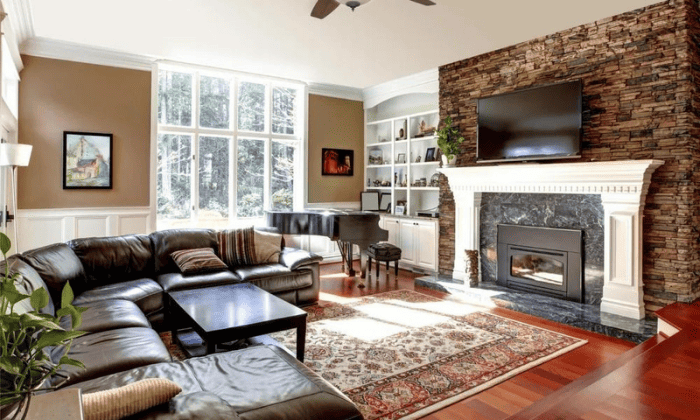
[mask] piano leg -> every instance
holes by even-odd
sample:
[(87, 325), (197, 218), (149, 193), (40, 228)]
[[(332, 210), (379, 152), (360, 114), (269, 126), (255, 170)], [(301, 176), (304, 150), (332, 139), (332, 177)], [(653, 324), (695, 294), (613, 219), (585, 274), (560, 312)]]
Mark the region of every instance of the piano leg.
[(354, 277), (356, 274), (353, 265), (353, 244), (349, 242), (345, 242), (345, 247), (346, 253), (345, 251), (347, 267), (347, 272), (350, 277)]

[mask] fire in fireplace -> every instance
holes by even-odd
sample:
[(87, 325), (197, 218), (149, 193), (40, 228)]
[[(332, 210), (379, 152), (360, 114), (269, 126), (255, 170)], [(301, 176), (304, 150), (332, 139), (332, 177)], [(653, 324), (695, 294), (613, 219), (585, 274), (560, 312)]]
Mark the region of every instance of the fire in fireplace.
[(508, 225), (498, 225), (498, 239), (497, 252), (498, 270), (497, 283), (515, 289), (552, 296), (579, 302), (583, 302), (583, 256), (582, 231), (578, 230)]

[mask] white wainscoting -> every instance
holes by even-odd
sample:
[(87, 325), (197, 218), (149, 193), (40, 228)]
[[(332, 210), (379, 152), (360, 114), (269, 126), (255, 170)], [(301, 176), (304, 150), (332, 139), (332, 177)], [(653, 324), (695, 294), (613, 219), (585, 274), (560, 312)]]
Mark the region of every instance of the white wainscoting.
[(115, 208), (44, 209), (24, 210), (18, 210), (18, 233), (20, 240), (20, 252), (59, 242), (64, 242), (78, 238), (112, 236), (131, 234), (145, 234), (151, 232), (152, 220), (151, 212), (149, 207), (117, 207)]

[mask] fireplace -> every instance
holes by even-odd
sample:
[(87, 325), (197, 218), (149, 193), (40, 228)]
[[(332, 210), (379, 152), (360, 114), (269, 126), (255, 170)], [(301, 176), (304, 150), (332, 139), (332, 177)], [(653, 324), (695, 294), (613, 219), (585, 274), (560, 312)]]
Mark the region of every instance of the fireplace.
[(509, 225), (499, 225), (497, 246), (498, 270), (497, 283), (507, 287), (579, 302), (583, 302), (582, 232), (580, 230)]
[(636, 319), (643, 319), (645, 315), (642, 268), (643, 213), (646, 196), (654, 170), (665, 162), (658, 160), (623, 161), (537, 164), (515, 164), (495, 166), (478, 166), (438, 169), (448, 177), (449, 186), (454, 198), (455, 211), (454, 222), (454, 263), (452, 275), (456, 280), (467, 280), (464, 250), (477, 250), (480, 245), (480, 210), (483, 193), (564, 194), (595, 194), (600, 196), (603, 209), (604, 244), (603, 285), (600, 311)]

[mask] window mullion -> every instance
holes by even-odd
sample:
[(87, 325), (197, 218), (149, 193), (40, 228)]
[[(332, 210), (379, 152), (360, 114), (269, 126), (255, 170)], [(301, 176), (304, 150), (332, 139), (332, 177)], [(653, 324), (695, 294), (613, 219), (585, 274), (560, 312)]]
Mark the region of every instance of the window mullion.
[(229, 224), (233, 224), (237, 220), (238, 216), (237, 202), (238, 190), (237, 173), (238, 175), (238, 123), (237, 119), (238, 107), (238, 94), (239, 84), (237, 78), (233, 78), (231, 82), (232, 87), (231, 92), (231, 109), (230, 113), (231, 123), (231, 128), (233, 131), (229, 167), (230, 174), (229, 179), (229, 206), (230, 210), (229, 217)]
[(193, 204), (193, 223), (198, 224), (200, 210), (199, 177), (199, 167), (200, 161), (199, 157), (200, 127), (200, 120), (199, 116), (200, 110), (200, 76), (199, 72), (194, 72), (194, 86), (193, 99), (194, 106), (193, 115), (194, 119), (193, 124), (195, 128), (194, 143), (193, 152), (194, 150), (193, 163), (193, 177), (192, 175), (193, 184), (192, 191), (194, 195), (192, 202)]

